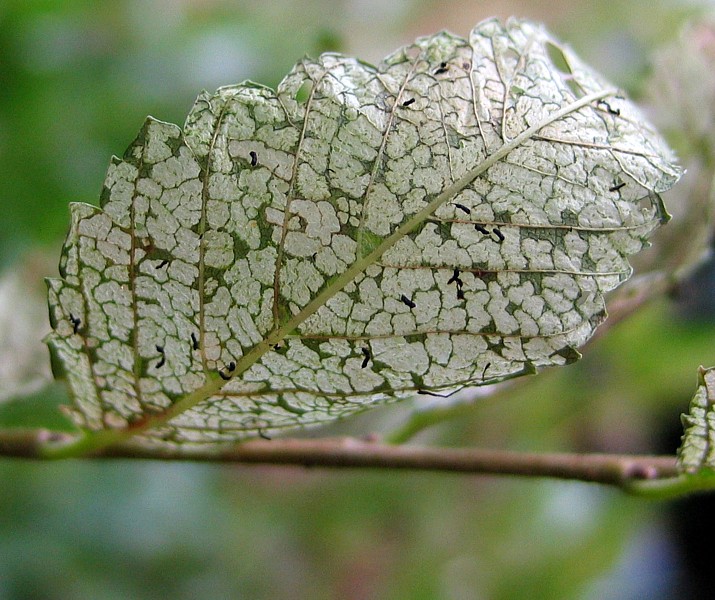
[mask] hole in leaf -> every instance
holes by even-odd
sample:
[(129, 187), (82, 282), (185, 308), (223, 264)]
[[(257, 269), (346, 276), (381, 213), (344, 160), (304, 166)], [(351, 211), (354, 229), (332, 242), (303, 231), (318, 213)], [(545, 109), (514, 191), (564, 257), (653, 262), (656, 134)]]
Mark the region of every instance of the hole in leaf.
[(545, 46), (547, 54), (552, 64), (560, 73), (563, 81), (576, 98), (584, 97), (584, 91), (578, 82), (574, 79), (572, 70), (570, 66), (569, 62), (562, 49), (553, 43), (547, 42)]
[(650, 212), (653, 208), (653, 199), (648, 195), (641, 198), (638, 202), (639, 208), (644, 212)]
[(584, 96), (584, 91), (575, 79), (571, 78), (565, 78), (564, 81), (576, 98), (580, 98), (580, 97)]
[(313, 89), (313, 83), (310, 79), (303, 82), (303, 83), (296, 93), (295, 100), (300, 104), (305, 104), (309, 99)]
[(563, 74), (568, 75), (573, 75), (567, 59), (564, 54), (561, 48), (550, 42), (546, 42), (546, 50), (549, 58), (555, 68)]

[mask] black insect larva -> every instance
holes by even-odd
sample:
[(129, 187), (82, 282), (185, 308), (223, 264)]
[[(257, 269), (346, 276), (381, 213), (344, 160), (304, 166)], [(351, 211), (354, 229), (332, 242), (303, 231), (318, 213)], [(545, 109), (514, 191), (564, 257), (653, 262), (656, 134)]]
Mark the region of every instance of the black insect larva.
[(418, 394), (436, 397), (442, 398), (446, 398), (447, 396), (435, 392), (427, 391), (429, 390), (418, 389), (417, 392)]
[(614, 192), (619, 190), (626, 186), (626, 183), (623, 182), (619, 184), (611, 187), (610, 189), (609, 187), (609, 192)]
[(503, 234), (498, 228), (494, 227), (493, 229), (493, 233), (497, 236), (499, 243), (503, 242), (505, 240), (505, 236)]
[(447, 282), (448, 285), (452, 283), (456, 283), (459, 287), (461, 283), (461, 281), (459, 277), (460, 273), (459, 269), (455, 268), (453, 273), (451, 277)]
[(369, 363), (370, 357), (371, 359), (371, 354), (368, 348), (362, 347), (361, 349), (364, 357), (361, 366), (361, 368), (366, 368)]
[(448, 71), (448, 64), (445, 62), (441, 62), (439, 68), (436, 69), (434, 73), (436, 75), (442, 74)]
[(71, 313), (69, 315), (70, 322), (72, 323), (73, 329), (73, 334), (77, 334), (80, 328), (81, 324), (81, 319), (80, 319), (76, 317)]
[(191, 336), (193, 350), (198, 350), (199, 348), (199, 341), (196, 336), (192, 331)]
[(414, 103), (416, 99), (412, 98), (411, 99), (405, 100), (402, 104), (403, 107), (407, 107)]
[(402, 302), (410, 308), (415, 308), (416, 304), (409, 298), (405, 295), (403, 294), (400, 299)]
[(164, 351), (164, 347), (160, 345), (156, 345), (155, 347), (157, 352), (158, 352), (162, 355), (160, 359), (155, 366), (155, 368), (160, 368), (164, 365), (166, 361), (166, 357)]
[(257, 154), (255, 151), (250, 151), (249, 153), (251, 160), (251, 167), (255, 167), (258, 163), (258, 159)]
[(459, 203), (455, 203), (455, 206), (467, 214), (471, 214), (471, 210), (467, 207)]
[(464, 293), (462, 289), (464, 284), (460, 277), (460, 273), (459, 269), (455, 268), (453, 273), (451, 277), (448, 281), (447, 284), (455, 283), (457, 287), (457, 300), (464, 300)]
[(608, 113), (616, 116), (620, 116), (620, 109), (616, 108), (612, 108), (608, 102), (604, 100), (600, 100), (596, 103), (605, 107)]
[(477, 224), (474, 225), (476, 231), (477, 231), (485, 235), (489, 235), (489, 231), (482, 225), (477, 223)]

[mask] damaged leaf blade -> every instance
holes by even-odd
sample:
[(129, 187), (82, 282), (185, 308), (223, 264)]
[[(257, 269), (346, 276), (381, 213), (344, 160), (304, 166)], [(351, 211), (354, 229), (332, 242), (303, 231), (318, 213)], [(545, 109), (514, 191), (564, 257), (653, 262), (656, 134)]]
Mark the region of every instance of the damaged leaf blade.
[(695, 474), (702, 470), (706, 469), (711, 471), (715, 470), (715, 399), (715, 368), (701, 368), (698, 373), (698, 386), (691, 401), (688, 414), (682, 416), (684, 432), (678, 454), (678, 466), (683, 473)]
[(664, 143), (628, 100), (539, 27), (527, 22), (487, 20), (476, 27), (468, 40), (446, 33), (423, 38), (389, 56), (378, 68), (336, 53), (301, 61), (274, 91), (249, 82), (199, 95), (183, 129), (150, 118), (123, 158), (111, 162), (99, 208), (75, 203), (58, 279), (48, 281), (53, 332), (48, 339), (57, 374), (68, 379), (74, 401), (71, 416), (85, 430), (134, 428), (146, 442), (213, 443), (275, 433), (286, 428), (330, 421), (373, 405), (424, 391), (443, 394), (569, 362), (605, 316), (603, 295), (630, 276), (628, 258), (668, 216), (659, 197), (681, 175)]

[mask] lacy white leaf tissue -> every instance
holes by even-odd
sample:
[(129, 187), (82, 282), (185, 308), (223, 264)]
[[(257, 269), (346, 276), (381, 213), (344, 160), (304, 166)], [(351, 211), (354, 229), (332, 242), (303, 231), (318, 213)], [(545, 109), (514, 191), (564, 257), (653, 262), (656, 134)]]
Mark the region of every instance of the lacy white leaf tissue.
[(376, 67), (338, 54), (300, 61), (275, 90), (248, 82), (200, 94), (183, 128), (150, 118), (122, 158), (112, 159), (99, 207), (75, 203), (58, 277), (48, 282), (53, 333), (48, 338), (56, 374), (69, 382), (74, 421), (85, 430), (132, 430), (146, 443), (211, 443), (274, 434), (285, 428), (328, 421), (379, 403), (424, 392), (444, 394), (571, 361), (605, 315), (603, 294), (630, 277), (628, 256), (642, 249), (650, 233), (669, 218), (658, 195), (672, 186), (681, 174), (666, 145), (629, 100), (541, 28), (529, 22), (489, 20), (478, 24), (467, 39), (443, 32), (396, 51)]

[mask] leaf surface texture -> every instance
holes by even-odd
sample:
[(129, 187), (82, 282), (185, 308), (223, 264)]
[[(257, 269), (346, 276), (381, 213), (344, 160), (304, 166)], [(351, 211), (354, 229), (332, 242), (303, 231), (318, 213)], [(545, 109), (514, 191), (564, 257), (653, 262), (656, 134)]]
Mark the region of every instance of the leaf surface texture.
[(698, 375), (698, 386), (691, 401), (688, 414), (682, 416), (684, 431), (680, 448), (678, 450), (678, 464), (681, 470), (692, 475), (703, 469), (715, 470), (715, 368), (701, 368)]
[(443, 32), (396, 51), (376, 67), (335, 53), (299, 62), (275, 90), (249, 82), (200, 94), (183, 128), (150, 118), (123, 157), (112, 159), (99, 207), (75, 203), (58, 279), (48, 281), (53, 332), (49, 338), (56, 373), (70, 381), (75, 422), (87, 430), (122, 429), (155, 419), (155, 426), (141, 430), (142, 439), (177, 443), (233, 441), (301, 425), (329, 421), (378, 403), (426, 392), (442, 394), (570, 362), (605, 316), (603, 295), (630, 276), (628, 256), (640, 250), (653, 230), (668, 217), (658, 194), (672, 186), (680, 173), (663, 141), (628, 100), (539, 27), (528, 22), (488, 20), (476, 26), (468, 40)]

